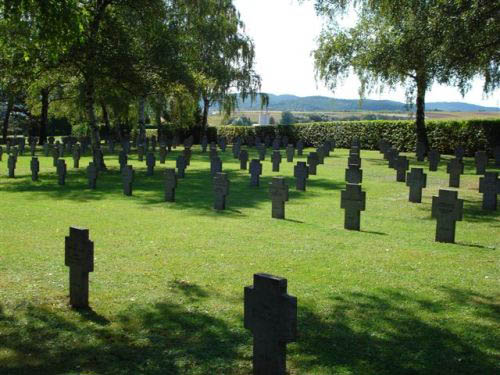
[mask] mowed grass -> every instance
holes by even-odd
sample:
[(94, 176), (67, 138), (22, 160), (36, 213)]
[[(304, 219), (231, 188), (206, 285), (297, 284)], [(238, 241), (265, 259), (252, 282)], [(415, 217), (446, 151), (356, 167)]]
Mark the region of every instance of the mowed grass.
[[(146, 177), (146, 166), (133, 154), (130, 161), (137, 173), (132, 197), (123, 196), (117, 155), (105, 155), (109, 170), (99, 177), (96, 191), (88, 190), (85, 169), (73, 170), (71, 158), (66, 158), (69, 169), (66, 186), (58, 186), (52, 159), (41, 156), (40, 182), (31, 182), (28, 156), (19, 157), (16, 179), (8, 179), (6, 156), (0, 164), (0, 374), (251, 374), (252, 336), (243, 326), (243, 287), (252, 284), (252, 274), (265, 271), (288, 279), (288, 292), (298, 298), (298, 340), (288, 346), (288, 366), (290, 374), (496, 374), (500, 369), (500, 215), (483, 212), (472, 160), (466, 159), (466, 170), (458, 196), (465, 200), (464, 220), (457, 224), (456, 244), (434, 243), (436, 221), (431, 219), (431, 198), (449, 185), (444, 158), (438, 172), (428, 172), (427, 165), (411, 159), (411, 166), (424, 166), (429, 179), (421, 204), (408, 203), (408, 187), (395, 181), (396, 174), (376, 151), (362, 151), (364, 177), (363, 188), (367, 193), (367, 210), (361, 214), (361, 232), (344, 231), (340, 198), (347, 161), (347, 150), (336, 150), (309, 180), (306, 193), (295, 191), (292, 163), (282, 162), (280, 174), (271, 172), (270, 152), (264, 164), (260, 188), (250, 188), (248, 171), (241, 171), (230, 150), (220, 154), (231, 182), (227, 211), (215, 213), (208, 157), (196, 147), (185, 179), (180, 179), (175, 203), (163, 202), (163, 169), (174, 166), (179, 149), (170, 154), (165, 165), (157, 164), (154, 177)], [(90, 311), (73, 311), (68, 305), (68, 269), (64, 265), (64, 239), (71, 226), (88, 227), (95, 246), (95, 272), (90, 274)], [(285, 176), (291, 189), (285, 220), (272, 220), (268, 186), (272, 177)], [(84, 157), (80, 165), (87, 166), (90, 158)]]

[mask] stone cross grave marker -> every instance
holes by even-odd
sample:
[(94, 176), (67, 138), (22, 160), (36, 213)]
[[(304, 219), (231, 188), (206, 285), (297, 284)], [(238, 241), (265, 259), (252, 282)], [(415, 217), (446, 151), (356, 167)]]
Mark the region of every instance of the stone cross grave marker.
[(396, 181), (399, 182), (405, 182), (406, 178), (406, 174), (409, 168), (409, 161), (406, 156), (398, 156), (396, 160), (395, 159), (394, 167), (397, 173), (396, 174)]
[(357, 155), (360, 156), (360, 149), (357, 147), (353, 145), (353, 147), (352, 145), (349, 151), (349, 156)]
[(318, 159), (318, 163), (320, 164), (324, 164), (325, 154), (323, 147), (324, 146), (319, 146), (321, 147), (317, 147), (316, 152)]
[(11, 150), (11, 153), (14, 158), (15, 158), (17, 164), (17, 162), (19, 152), (17, 147), (13, 147)]
[(225, 210), (226, 206), (226, 198), (229, 193), (229, 181), (226, 173), (217, 173), (214, 179), (214, 195), (215, 193), (214, 208), (216, 210)]
[(272, 146), (273, 150), (279, 150), (281, 146), (281, 139), (278, 137), (276, 137), (273, 141), (273, 142)]
[(237, 140), (239, 141), (235, 141), (235, 144), (234, 142), (232, 150), (233, 152), (233, 156), (235, 159), (239, 159), (239, 155), (241, 150), (241, 144), (239, 142), (241, 141)]
[(89, 238), (89, 229), (70, 227), (70, 233), (68, 237), (65, 237), (65, 264), (69, 269), (69, 281), (70, 305), (74, 308), (89, 308), (89, 273), (94, 271), (94, 244)]
[(422, 162), (425, 160), (426, 148), (425, 144), (422, 142), (417, 142), (416, 147), (416, 155), (417, 161)]
[(185, 172), (187, 165), (186, 159), (185, 159), (184, 155), (179, 155), (176, 160), (177, 174), (178, 178), (184, 178), (185, 176)]
[(440, 188), (438, 197), (432, 197), (432, 217), (437, 219), (436, 235), (435, 240), (438, 242), (454, 243), (455, 241), (456, 221), (461, 221), (463, 214), (463, 200), (458, 199), (458, 191), (443, 190)]
[(384, 139), (380, 139), (378, 142), (378, 146), (380, 153), (385, 154), (388, 149), (391, 145), (386, 141)]
[(59, 154), (59, 158), (63, 158), (64, 156), (64, 144), (63, 144), (58, 141), (56, 143)]
[(166, 144), (162, 143), (161, 145), (160, 143), (159, 154), (159, 160), (160, 164), (165, 164), (167, 153), (167, 148)]
[(75, 169), (79, 169), (79, 164), (81, 156), (81, 151), (79, 145), (75, 145), (75, 146), (72, 151), (73, 165), (73, 166)]
[(120, 150), (119, 157), (120, 171), (123, 171), (123, 168), (127, 165), (128, 161), (128, 156), (126, 151), (124, 150), (122, 150), (121, 152)]
[(208, 145), (208, 139), (206, 135), (205, 134), (202, 138), (201, 143), (201, 147), (202, 153), (206, 153)]
[(500, 181), (498, 177), (498, 172), (486, 172), (484, 176), (480, 178), (479, 185), (479, 192), (483, 194), (482, 208), (485, 210), (490, 210), (495, 211), (497, 208), (497, 195), (500, 194)]
[(457, 146), (455, 149), (454, 153), (455, 157), (461, 161), (462, 161), (465, 154), (465, 150), (464, 150), (463, 146)]
[(361, 159), (359, 155), (360, 154), (353, 154), (348, 157), (348, 167), (351, 166), (357, 167), (358, 169), (361, 168)]
[(192, 152), (191, 148), (186, 148), (183, 150), (183, 154), (186, 161), (186, 166), (190, 166), (191, 156), (192, 158)]
[(175, 190), (177, 187), (177, 183), (178, 181), (175, 169), (173, 168), (167, 168), (165, 171), (165, 201), (170, 202), (175, 202)]
[(153, 176), (154, 174), (154, 169), (156, 165), (156, 158), (153, 152), (148, 152), (146, 156), (147, 174), (147, 176)]
[(98, 175), (98, 169), (95, 164), (94, 162), (90, 162), (86, 170), (88, 182), (88, 187), (93, 190), (96, 189), (96, 183)]
[(432, 171), (437, 171), (441, 156), (440, 157), (440, 153), (437, 150), (433, 149), (431, 149), (428, 154), (429, 166), (429, 170)]
[(294, 168), (294, 176), (296, 179), (296, 189), (302, 191), (306, 191), (306, 182), (309, 176), (309, 169), (306, 163), (307, 162), (297, 162), (297, 164)]
[(38, 181), (39, 176), (38, 178), (40, 168), (40, 164), (38, 158), (39, 157), (32, 157), (30, 164), (31, 173), (32, 181)]
[(280, 170), (280, 164), (282, 160), (281, 154), (279, 150), (274, 150), (271, 156), (272, 166), (272, 171), (275, 172), (279, 172)]
[(396, 168), (395, 167), (395, 163), (396, 161), (399, 156), (399, 151), (393, 148), (390, 148), (388, 151), (388, 167), (392, 169)]
[(143, 145), (139, 145), (137, 148), (138, 156), (138, 161), (142, 162), (144, 159), (144, 157), (145, 149)]
[(247, 165), (249, 157), (248, 152), (247, 150), (241, 150), (239, 155), (240, 165), (240, 169), (243, 170), (247, 170)]
[(67, 173), (67, 168), (66, 163), (64, 159), (59, 159), (57, 163), (57, 167), (58, 183), (60, 186), (65, 185), (65, 181)]
[(316, 152), (310, 152), (307, 158), (307, 162), (309, 170), (309, 175), (316, 175), (317, 173), (317, 166), (319, 163), (318, 157)]
[(475, 158), (476, 174), (478, 175), (482, 175), (486, 172), (486, 168), (488, 163), (488, 156), (486, 152), (484, 151), (477, 151), (475, 154)]
[(283, 136), (282, 141), (282, 145), (283, 147), (287, 147), (289, 142), (289, 140), (288, 136)]
[(299, 140), (296, 145), (297, 151), (297, 155), (299, 156), (303, 156), (303, 154), (304, 144), (302, 140)]
[(55, 146), (52, 150), (53, 166), (56, 167), (57, 167), (57, 162), (59, 158), (59, 152), (57, 148)]
[(8, 177), (11, 178), (15, 178), (15, 171), (17, 160), (17, 159), (14, 155), (10, 154), (8, 158), (7, 164), (8, 166)]
[(330, 141), (325, 141), (322, 146), (324, 153), (325, 157), (329, 157), (330, 156), (331, 146)]
[(288, 145), (286, 149), (287, 162), (293, 162), (295, 153), (295, 149), (293, 145)]
[(285, 183), (285, 179), (281, 177), (273, 177), (270, 186), (270, 194), (272, 202), (272, 218), (281, 219), (285, 219), (285, 202), (287, 202), (289, 198), (289, 186)]
[(131, 196), (133, 192), (133, 188), (134, 176), (135, 174), (132, 166), (130, 165), (125, 165), (122, 170), (123, 194), (127, 196)]
[(286, 375), (286, 347), (287, 343), (295, 341), (297, 337), (297, 298), (287, 294), (287, 280), (282, 278), (262, 273), (254, 274), (253, 286), (247, 286), (244, 290), (244, 327), (252, 332), (253, 338), (253, 375)]
[(346, 184), (346, 190), (341, 191), (341, 209), (345, 209), (345, 217), (344, 228), (349, 230), (353, 230), (360, 231), (360, 212), (366, 210), (366, 192), (362, 191), (361, 185), (353, 184)]
[(259, 155), (259, 159), (260, 161), (264, 161), (266, 157), (266, 147), (264, 143), (260, 143), (259, 145), (258, 143), (257, 150)]
[(255, 187), (259, 187), (260, 185), (260, 176), (262, 173), (262, 165), (258, 159), (253, 159), (250, 163), (249, 174), (250, 172), (250, 186)]
[(345, 171), (345, 181), (350, 184), (360, 184), (362, 183), (363, 171), (356, 165), (349, 165), (347, 169)]
[(351, 143), (352, 147), (356, 147), (356, 148), (360, 149), (361, 145), (360, 142), (359, 137), (355, 137), (353, 138)]
[(448, 163), (447, 168), (447, 172), (449, 175), (449, 186), (452, 187), (459, 188), (460, 186), (460, 177), (464, 172), (464, 166), (463, 162), (459, 159), (458, 158), (454, 158)]
[(221, 173), (222, 171), (222, 160), (217, 156), (211, 159), (210, 160), (210, 173), (212, 177), (215, 177), (217, 173)]
[(219, 146), (222, 152), (225, 152), (226, 150), (227, 145), (227, 141), (225, 137), (221, 137), (219, 140)]
[(413, 203), (421, 203), (422, 197), (422, 189), (426, 187), (427, 179), (427, 175), (423, 173), (423, 168), (412, 168), (410, 173), (407, 173), (406, 184), (409, 188), (409, 201)]

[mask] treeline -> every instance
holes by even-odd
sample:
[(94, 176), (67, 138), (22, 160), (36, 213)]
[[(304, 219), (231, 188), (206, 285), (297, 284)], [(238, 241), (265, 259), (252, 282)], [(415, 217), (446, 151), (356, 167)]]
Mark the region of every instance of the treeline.
[(201, 0), (194, 2), (167, 0), (124, 0), (56, 1), (10, 0), (0, 2), (0, 74), (1, 140), (5, 141), (9, 134), (17, 135), (36, 136), (42, 145), (46, 140), (51, 124), (57, 127), (51, 134), (65, 133), (69, 125), (74, 136), (91, 136), (93, 144), (98, 145), (101, 135), (109, 134), (119, 138), (136, 130), (144, 138), (147, 122), (159, 127), (169, 124), (186, 128), (197, 126), (206, 127), (209, 106), (217, 102), (227, 114), (236, 106), (237, 100), (230, 92), (234, 87), (245, 97), (255, 97), (260, 88), (260, 78), (254, 71), (254, 44), (243, 31), (243, 25), (231, 0)]

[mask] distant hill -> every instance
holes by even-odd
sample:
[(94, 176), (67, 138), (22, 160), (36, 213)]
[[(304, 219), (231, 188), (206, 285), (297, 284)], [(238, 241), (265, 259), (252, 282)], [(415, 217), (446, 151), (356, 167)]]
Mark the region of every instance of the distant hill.
[[(386, 111), (395, 112), (408, 110), (407, 105), (401, 102), (386, 100), (363, 100), (360, 108), (360, 100), (340, 99), (321, 96), (316, 96), (302, 97), (291, 95), (277, 95), (269, 94), (270, 101), (269, 108), (270, 111), (320, 112), (353, 111)], [(426, 111), (466, 112), (475, 112), (479, 111), (490, 112), (500, 112), (500, 108), (496, 107), (485, 107), (472, 104), (457, 102), (431, 102), (426, 104)], [(260, 98), (253, 105), (248, 99), (244, 102), (239, 101), (239, 109), (244, 111), (255, 110), (260, 110)]]

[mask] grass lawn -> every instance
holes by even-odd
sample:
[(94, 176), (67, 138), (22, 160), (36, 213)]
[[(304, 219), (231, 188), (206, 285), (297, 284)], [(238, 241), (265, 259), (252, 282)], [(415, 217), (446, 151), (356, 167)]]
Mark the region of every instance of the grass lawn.
[[(408, 187), (395, 181), (396, 174), (378, 152), (362, 151), (364, 177), (363, 190), (367, 192), (367, 210), (361, 214), (361, 232), (344, 231), (340, 201), (348, 150), (336, 150), (308, 181), (307, 193), (294, 190), (293, 165), (284, 158), (280, 173), (271, 172), (270, 152), (264, 164), (260, 188), (250, 188), (248, 171), (240, 171), (238, 161), (233, 159), (230, 149), (221, 155), (231, 183), (227, 210), (219, 213), (212, 210), (213, 197), (208, 158), (195, 145), (191, 164), (177, 189), (176, 203), (163, 203), (162, 169), (174, 166), (179, 150), (169, 155), (166, 165), (157, 165), (154, 177), (147, 177), (145, 163), (139, 163), (135, 154), (130, 157), (137, 175), (132, 198), (123, 195), (116, 155), (105, 155), (109, 171), (99, 177), (96, 191), (88, 190), (85, 169), (73, 170), (71, 159), (66, 157), (69, 171), (65, 187), (58, 186), (51, 158), (40, 157), (40, 182), (31, 183), (28, 156), (19, 157), (16, 179), (7, 179), (7, 157), (0, 164), (0, 374), (251, 374), (252, 337), (243, 327), (243, 287), (252, 284), (253, 273), (264, 272), (288, 278), (288, 292), (298, 298), (298, 341), (288, 345), (288, 367), (291, 374), (498, 374), (500, 370), (500, 214), (481, 212), (481, 197), (471, 158), (466, 160), (466, 170), (458, 196), (465, 200), (464, 221), (457, 223), (456, 244), (434, 243), (436, 221), (430, 218), (432, 196), (449, 184), (444, 161), (437, 172), (428, 172), (428, 188), (424, 190), (423, 204), (408, 203)], [(90, 274), (90, 301), (93, 311), (72, 311), (68, 305), (68, 270), (64, 265), (64, 239), (72, 225), (89, 228), (95, 247), (95, 272)], [(286, 220), (272, 219), (268, 185), (273, 174), (285, 176), (290, 187), (290, 199), (286, 206)], [(412, 156), (411, 166), (423, 165)], [(81, 166), (88, 166), (89, 157), (82, 158)]]

